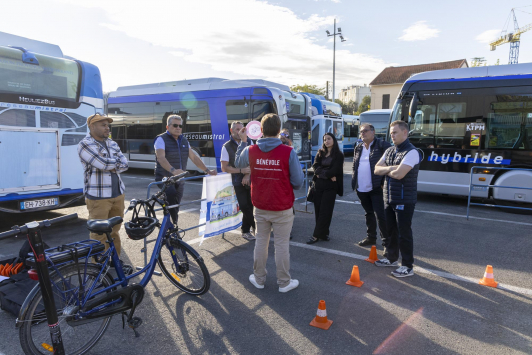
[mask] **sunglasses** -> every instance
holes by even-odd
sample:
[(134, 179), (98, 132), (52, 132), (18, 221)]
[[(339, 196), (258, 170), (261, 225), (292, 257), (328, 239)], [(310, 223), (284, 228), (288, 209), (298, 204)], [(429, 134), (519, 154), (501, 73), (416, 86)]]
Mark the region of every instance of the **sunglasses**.
[(173, 126), (175, 128), (181, 128), (184, 126), (181, 124), (174, 124), (170, 125)]
[(285, 133), (283, 133), (280, 134), (282, 137), (289, 138), (289, 135)]

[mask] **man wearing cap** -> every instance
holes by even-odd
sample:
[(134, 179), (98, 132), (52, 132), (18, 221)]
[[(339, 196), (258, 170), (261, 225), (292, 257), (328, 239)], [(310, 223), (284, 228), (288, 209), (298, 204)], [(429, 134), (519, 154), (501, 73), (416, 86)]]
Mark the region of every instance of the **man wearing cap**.
[[(128, 161), (121, 151), (117, 143), (109, 139), (110, 125), (114, 120), (104, 115), (95, 114), (86, 118), (90, 133), (78, 144), (78, 154), (84, 169), (84, 193), (89, 214), (89, 219), (106, 219), (117, 216), (124, 217), (124, 195), (125, 187), (120, 177), (120, 173), (125, 172), (128, 168)], [(118, 256), (121, 252), (121, 246), (119, 234), (121, 224), (114, 226), (111, 234)], [(100, 241), (108, 249), (107, 236), (91, 233), (89, 237)]]

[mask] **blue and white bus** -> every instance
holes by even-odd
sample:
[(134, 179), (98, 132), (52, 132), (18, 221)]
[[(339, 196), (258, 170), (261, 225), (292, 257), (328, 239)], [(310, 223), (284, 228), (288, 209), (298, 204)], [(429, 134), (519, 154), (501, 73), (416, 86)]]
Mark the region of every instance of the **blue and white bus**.
[(325, 133), (333, 133), (338, 141), (340, 150), (343, 151), (343, 142), (344, 126), (342, 116), (342, 110), (340, 105), (326, 100), (324, 96), (304, 92), (300, 93), (309, 98), (310, 98), (312, 107), (311, 108), (311, 140), (312, 162), (323, 143), (323, 139), (322, 138)]
[(344, 123), (343, 150), (344, 154), (354, 154), (354, 149), (356, 145), (360, 140), (359, 133), (359, 127), (360, 123), (359, 116), (349, 115), (343, 114), (342, 116)]
[[(468, 196), (470, 185), (470, 172), (473, 167), (503, 167), (532, 169), (532, 64), (505, 65), (455, 69), (429, 72), (414, 75), (405, 82), (394, 106), (391, 121), (402, 120), (410, 125), (409, 141), (423, 151), (424, 158), (421, 163), (418, 184), (419, 191)], [(499, 170), (478, 168), (473, 173), (473, 183), (481, 185), (473, 189), (472, 196), (484, 198), (490, 197), (511, 204), (532, 203), (532, 191), (509, 188), (490, 188), (486, 185), (522, 187), (532, 188), (532, 172), (523, 170)]]
[(50, 44), (0, 32), (0, 169), (1, 173), (0, 186), (0, 211), (20, 213), (64, 207), (82, 198), (84, 183), (83, 169), (77, 154), (77, 144), (87, 133), (86, 117), (97, 112), (103, 112), (104, 107), (101, 82), (99, 69), (93, 65), (65, 56), (57, 45)]
[[(290, 92), (287, 86), (263, 80), (229, 80), (218, 78), (199, 79), (120, 87), (108, 95), (107, 112), (114, 121), (111, 128), (112, 138), (117, 142), (128, 159), (130, 167), (153, 169), (155, 160), (153, 141), (156, 136), (165, 131), (167, 117), (172, 114), (179, 114), (184, 120), (183, 134), (189, 141), (194, 152), (199, 155), (206, 166), (220, 170), (220, 158), (222, 145), (230, 138), (229, 128), (232, 122), (239, 121), (245, 124), (253, 120), (260, 120), (267, 113), (277, 113), (280, 117), (284, 128), (288, 128), (296, 150), (301, 160), (310, 160), (309, 140), (311, 107), (309, 98), (300, 94)], [(194, 164), (188, 164), (189, 169), (195, 169)]]

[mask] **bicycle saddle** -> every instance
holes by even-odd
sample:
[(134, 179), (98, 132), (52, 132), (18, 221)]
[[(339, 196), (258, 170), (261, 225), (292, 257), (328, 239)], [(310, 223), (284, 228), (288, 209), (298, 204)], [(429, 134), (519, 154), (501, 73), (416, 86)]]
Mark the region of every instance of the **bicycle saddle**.
[(88, 230), (92, 232), (101, 234), (104, 233), (111, 233), (113, 227), (123, 222), (123, 218), (119, 216), (118, 216), (107, 219), (99, 219), (91, 220), (87, 221), (87, 226)]

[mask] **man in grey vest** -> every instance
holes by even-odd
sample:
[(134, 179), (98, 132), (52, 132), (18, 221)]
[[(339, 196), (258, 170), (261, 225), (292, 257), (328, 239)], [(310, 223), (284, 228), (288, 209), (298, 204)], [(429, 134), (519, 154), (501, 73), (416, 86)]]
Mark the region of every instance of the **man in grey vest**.
[(388, 237), (385, 244), (384, 258), (375, 262), (375, 266), (386, 267), (395, 267), (399, 258), (399, 250), (402, 258), (402, 266), (393, 271), (392, 275), (396, 277), (406, 277), (414, 275), (413, 268), (414, 259), (413, 254), (413, 238), (411, 224), (417, 197), (417, 181), (419, 169), (420, 155), (416, 148), (408, 141), (409, 128), (407, 123), (403, 121), (393, 121), (390, 126), (390, 133), (394, 146), (388, 148), (375, 167), (375, 174), (385, 176), (384, 193), (385, 213)]
[[(250, 167), (240, 168), (235, 168), (235, 155), (241, 140), (239, 134), (243, 127), (241, 122), (236, 121), (231, 123), (231, 139), (224, 144), (221, 151), (221, 168), (223, 172), (231, 173), (232, 182), (236, 195), (240, 209), (243, 215), (241, 229), (243, 238), (249, 240), (255, 240), (254, 232), (255, 224), (253, 213), (253, 205), (251, 200), (250, 179)], [(252, 139), (247, 138), (247, 145), (253, 145)]]
[[(206, 174), (217, 175), (216, 170), (209, 170), (202, 161), (199, 156), (193, 152), (187, 139), (182, 135), (183, 131), (183, 119), (178, 115), (170, 115), (167, 119), (167, 131), (157, 136), (154, 142), (154, 146), (156, 155), (155, 180), (160, 182), (165, 177), (169, 177), (180, 174), (186, 171), (188, 159), (189, 159)], [(184, 182), (179, 182), (174, 185), (167, 188), (166, 192), (168, 203), (172, 206), (180, 203), (184, 192)], [(173, 223), (177, 225), (179, 208), (171, 208), (170, 212)]]
[(366, 238), (358, 243), (359, 246), (368, 246), (376, 244), (377, 234), (377, 221), (383, 245), (384, 247), (387, 236), (383, 197), (383, 192), (382, 188), (384, 177), (374, 174), (374, 167), (384, 154), (385, 150), (389, 148), (391, 144), (381, 139), (375, 137), (375, 130), (374, 126), (368, 123), (363, 123), (360, 127), (360, 134), (362, 138), (362, 142), (357, 144), (354, 150), (352, 181), (352, 187), (356, 192), (361, 204), (365, 211), (365, 218), (367, 230)]

